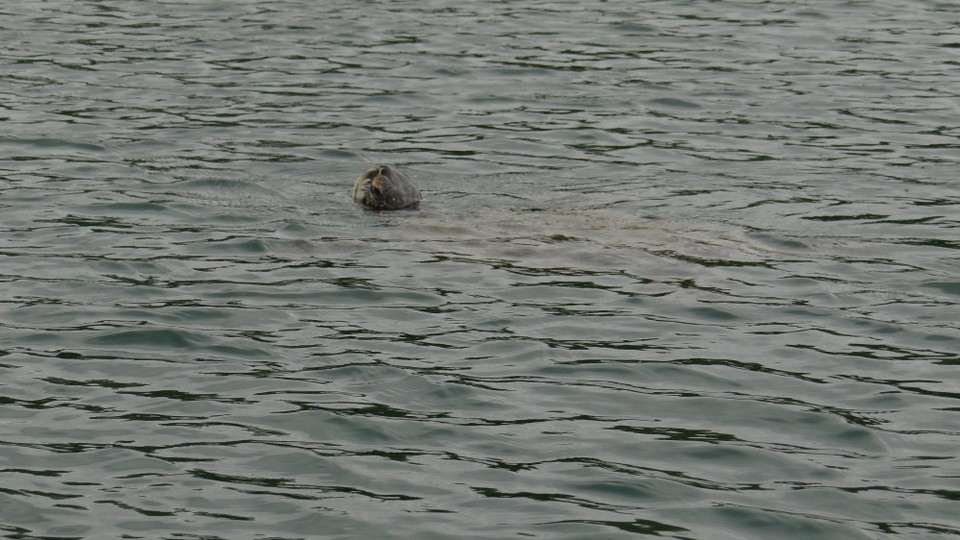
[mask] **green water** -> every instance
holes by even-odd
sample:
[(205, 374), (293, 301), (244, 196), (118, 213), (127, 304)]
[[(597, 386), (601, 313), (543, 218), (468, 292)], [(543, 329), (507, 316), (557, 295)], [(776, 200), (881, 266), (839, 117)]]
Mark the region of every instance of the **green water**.
[[(159, 2), (50, 0), (0, 7), (0, 373), (0, 536), (13, 539), (586, 538), (771, 539), (945, 538), (960, 535), (958, 461), (960, 442), (960, 267), (958, 231), (960, 144), (960, 6), (934, 2), (402, 2)], [(420, 212), (368, 213), (349, 200), (353, 180), (372, 162), (392, 162), (416, 179), (425, 197)]]

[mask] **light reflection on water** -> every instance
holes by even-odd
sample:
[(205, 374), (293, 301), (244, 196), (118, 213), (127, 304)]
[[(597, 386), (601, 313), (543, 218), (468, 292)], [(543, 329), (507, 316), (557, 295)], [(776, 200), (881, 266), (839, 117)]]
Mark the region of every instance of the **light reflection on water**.
[[(678, 538), (866, 538), (960, 533), (955, 514), (957, 312), (957, 91), (953, 5), (929, 3), (679, 3), (541, 3), (450, 6), (440, 2), (305, 3), (147, 4), (118, 2), (26, 4), (4, 7), (2, 182), (0, 345), (0, 530), (9, 538), (357, 537), (492, 538), (520, 535), (569, 538), (657, 535)], [(370, 160), (394, 161), (416, 178), (426, 197), (420, 212), (372, 213), (352, 206), (349, 186)]]

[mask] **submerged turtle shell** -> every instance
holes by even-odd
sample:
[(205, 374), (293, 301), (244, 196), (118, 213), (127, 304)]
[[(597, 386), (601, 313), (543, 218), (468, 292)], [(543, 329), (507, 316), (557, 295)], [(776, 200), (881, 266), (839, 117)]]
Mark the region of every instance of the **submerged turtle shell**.
[(420, 191), (410, 178), (396, 169), (388, 165), (378, 165), (366, 171), (356, 180), (353, 191), (353, 197), (356, 202), (369, 209), (386, 210), (392, 210), (406, 208), (415, 208), (421, 200)]

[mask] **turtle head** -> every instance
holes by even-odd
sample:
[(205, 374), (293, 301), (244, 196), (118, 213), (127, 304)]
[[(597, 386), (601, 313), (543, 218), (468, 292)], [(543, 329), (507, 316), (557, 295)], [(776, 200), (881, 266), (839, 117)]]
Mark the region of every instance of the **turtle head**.
[(409, 178), (394, 168), (388, 165), (377, 165), (364, 172), (355, 182), (353, 193), (354, 201), (367, 208), (382, 210), (390, 210), (415, 206), (420, 200), (420, 192)]
[(389, 167), (378, 165), (364, 172), (356, 181), (353, 194), (355, 201), (366, 207), (373, 208), (384, 208), (388, 206), (388, 193), (390, 188)]

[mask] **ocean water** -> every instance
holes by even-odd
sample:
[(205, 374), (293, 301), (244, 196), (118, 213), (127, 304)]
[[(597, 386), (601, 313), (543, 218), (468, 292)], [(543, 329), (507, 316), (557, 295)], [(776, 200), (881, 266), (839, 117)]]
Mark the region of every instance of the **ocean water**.
[[(910, 539), (960, 537), (960, 4), (899, 0), (573, 2), (307, 1), (160, 2), (48, 0), (0, 6), (0, 457), (0, 537), (15, 539), (461, 538)], [(421, 210), (377, 213), (358, 208), (349, 198), (354, 178), (379, 162), (395, 164), (414, 178), (425, 195)]]

